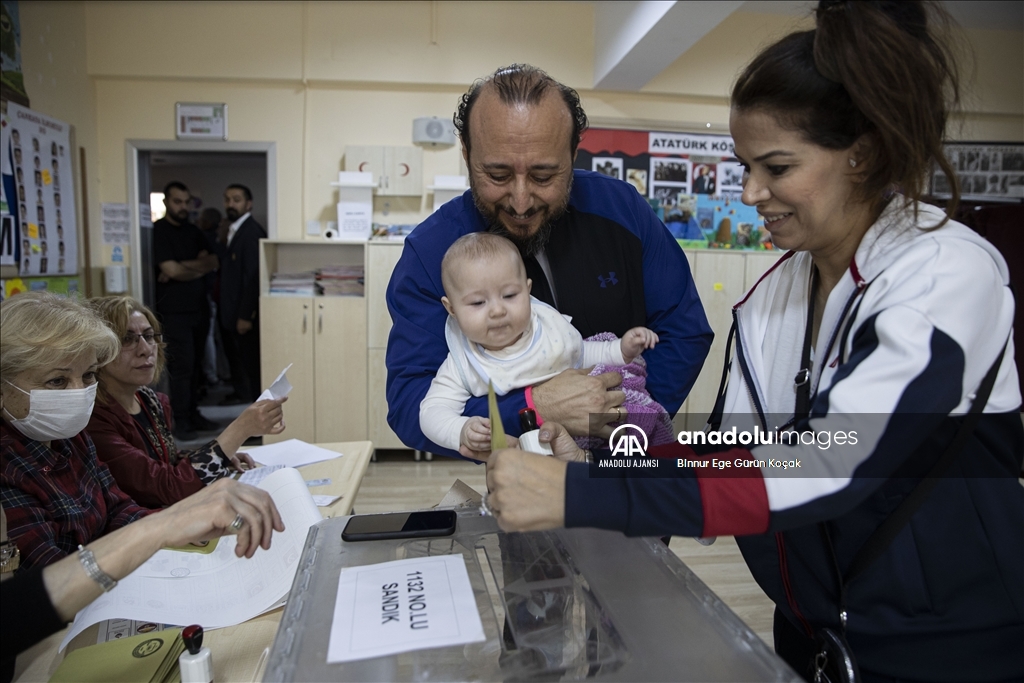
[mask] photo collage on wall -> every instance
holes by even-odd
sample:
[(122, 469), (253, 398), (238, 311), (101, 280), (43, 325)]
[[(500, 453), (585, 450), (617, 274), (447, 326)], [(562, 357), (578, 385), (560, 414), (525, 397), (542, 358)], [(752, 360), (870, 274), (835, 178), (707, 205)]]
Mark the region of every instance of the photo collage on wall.
[(585, 133), (579, 147), (575, 168), (594, 171), (629, 183), (644, 197), (680, 244), (686, 248), (773, 249), (770, 237), (755, 209), (741, 203), (743, 169), (735, 157), (732, 139), (728, 136), (703, 134), (670, 133), (592, 128)]
[[(962, 199), (1003, 202), (1019, 202), (1024, 200), (1024, 144), (994, 143), (948, 143), (944, 145), (945, 154), (958, 178)], [(948, 180), (942, 170), (937, 167), (933, 170), (931, 193), (938, 198), (951, 198), (951, 192)]]
[(19, 276), (61, 277), (77, 272), (77, 239), (75, 203), (71, 169), (69, 125), (11, 102), (3, 122), (4, 135), (0, 149), (3, 159), (3, 180), (5, 211), (3, 237), (0, 241), (1, 261), (7, 265), (17, 265)]

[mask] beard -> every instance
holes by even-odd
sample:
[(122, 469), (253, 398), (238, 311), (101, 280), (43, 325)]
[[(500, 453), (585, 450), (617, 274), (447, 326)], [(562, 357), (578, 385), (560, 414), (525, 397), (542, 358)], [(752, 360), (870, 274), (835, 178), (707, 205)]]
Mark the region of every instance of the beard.
[(524, 235), (510, 230), (501, 220), (501, 213), (516, 215), (511, 207), (498, 205), (489, 207), (480, 202), (471, 175), (470, 183), (474, 204), (487, 223), (487, 231), (510, 240), (520, 251), (523, 257), (533, 256), (545, 248), (554, 226), (566, 212), (572, 187), (573, 176), (571, 172), (565, 192), (557, 206), (548, 205), (528, 211), (526, 216), (533, 216), (539, 213), (546, 214), (538, 229), (530, 235)]
[(238, 210), (233, 207), (229, 207), (225, 209), (226, 216), (233, 222), (239, 218), (241, 214), (239, 214)]
[(175, 213), (169, 213), (170, 217), (175, 221), (180, 224), (186, 223), (188, 220), (189, 214), (187, 209), (183, 209)]

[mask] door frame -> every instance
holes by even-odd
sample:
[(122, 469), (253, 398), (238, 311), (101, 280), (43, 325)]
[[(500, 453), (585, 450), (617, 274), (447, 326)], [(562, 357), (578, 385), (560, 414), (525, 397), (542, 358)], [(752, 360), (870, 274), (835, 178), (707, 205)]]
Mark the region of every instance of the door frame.
[(131, 224), (130, 247), (130, 294), (140, 300), (143, 295), (142, 274), (141, 232), (139, 206), (139, 152), (254, 152), (266, 154), (267, 200), (267, 236), (272, 239), (277, 237), (277, 164), (276, 142), (158, 140), (125, 140), (128, 208)]

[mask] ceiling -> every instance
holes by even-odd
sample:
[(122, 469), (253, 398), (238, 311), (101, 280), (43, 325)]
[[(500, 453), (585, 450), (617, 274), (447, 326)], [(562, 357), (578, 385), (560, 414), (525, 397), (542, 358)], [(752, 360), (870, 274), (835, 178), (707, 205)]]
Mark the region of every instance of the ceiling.
[[(638, 91), (648, 83), (735, 11), (799, 16), (809, 16), (818, 3), (806, 0), (762, 0), (758, 1), (722, 0), (707, 2), (663, 0), (593, 2), (595, 19), (594, 89)], [(1024, 0), (948, 0), (941, 3), (958, 23), (965, 28), (1024, 31)]]

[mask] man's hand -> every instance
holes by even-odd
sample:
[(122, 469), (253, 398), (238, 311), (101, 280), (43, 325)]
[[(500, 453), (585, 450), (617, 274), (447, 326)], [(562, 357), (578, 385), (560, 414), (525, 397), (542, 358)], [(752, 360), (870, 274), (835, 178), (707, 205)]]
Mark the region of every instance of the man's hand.
[(236, 330), (239, 335), (244, 335), (253, 329), (253, 325), (252, 321), (241, 319), (237, 319), (236, 324)]
[(564, 502), (565, 498), (566, 463), (556, 458), (506, 449), (492, 454), (488, 461), (486, 479), (489, 492), (489, 505), (500, 527), (506, 531), (528, 531), (550, 529), (564, 526), (565, 514)]
[(652, 349), (659, 341), (658, 335), (653, 331), (645, 327), (635, 327), (626, 332), (623, 336), (620, 342), (620, 347), (622, 355), (626, 363), (630, 363), (646, 349)]
[[(589, 436), (590, 414), (608, 415), (609, 422), (615, 419), (615, 408), (624, 402), (625, 394), (618, 390), (610, 390), (622, 383), (620, 374), (610, 372), (592, 377), (588, 375), (589, 369), (572, 369), (564, 371), (550, 380), (534, 386), (532, 395), (537, 411), (545, 422), (552, 421), (562, 424), (570, 434), (576, 436)], [(606, 426), (597, 436), (610, 436), (610, 429)]]

